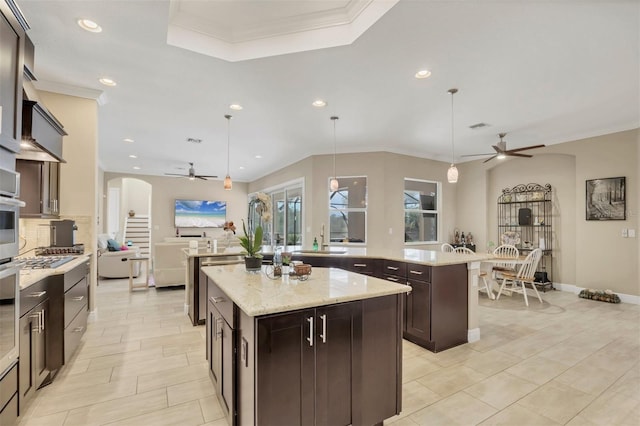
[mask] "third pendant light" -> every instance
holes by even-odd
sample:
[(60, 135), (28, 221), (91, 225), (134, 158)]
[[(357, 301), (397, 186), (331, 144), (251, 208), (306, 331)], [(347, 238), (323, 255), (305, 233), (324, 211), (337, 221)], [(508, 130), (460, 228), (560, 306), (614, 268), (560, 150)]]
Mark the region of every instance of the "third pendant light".
[(227, 114), (227, 115), (223, 116), (227, 119), (228, 125), (228, 132), (227, 145), (227, 171), (223, 186), (225, 190), (231, 190), (232, 188), (232, 181), (229, 172), (229, 168), (230, 146), (230, 121), (232, 118), (232, 116)]
[(337, 116), (331, 116), (330, 118), (333, 122), (334, 143), (333, 156), (333, 176), (330, 181), (330, 192), (336, 192), (339, 188), (339, 183), (336, 174), (336, 121), (340, 118)]
[(447, 172), (447, 178), (449, 183), (456, 183), (458, 180), (458, 170), (455, 164), (454, 136), (454, 119), (453, 98), (454, 94), (458, 92), (459, 89), (453, 88), (448, 90), (451, 95), (451, 134), (452, 156), (452, 161), (450, 166)]

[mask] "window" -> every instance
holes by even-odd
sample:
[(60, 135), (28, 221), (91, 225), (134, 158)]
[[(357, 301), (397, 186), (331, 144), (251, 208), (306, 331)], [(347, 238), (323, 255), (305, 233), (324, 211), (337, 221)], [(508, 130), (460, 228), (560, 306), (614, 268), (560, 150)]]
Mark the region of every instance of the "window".
[[(262, 225), (264, 231), (263, 238), (263, 244), (276, 246), (293, 245), (300, 246), (303, 244), (302, 237), (302, 208), (303, 190), (302, 183), (291, 183), (285, 186), (263, 192), (271, 198), (271, 218), (267, 221), (261, 217), (250, 205), (249, 214), (249, 222)], [(256, 193), (248, 198), (251, 199), (255, 198)]]
[(438, 241), (439, 229), (440, 183), (438, 182), (405, 178), (404, 183), (404, 204), (403, 206), (405, 214), (405, 243), (434, 243)]
[(366, 223), (367, 201), (367, 177), (338, 177), (339, 187), (337, 191), (329, 193), (329, 243), (366, 243)]

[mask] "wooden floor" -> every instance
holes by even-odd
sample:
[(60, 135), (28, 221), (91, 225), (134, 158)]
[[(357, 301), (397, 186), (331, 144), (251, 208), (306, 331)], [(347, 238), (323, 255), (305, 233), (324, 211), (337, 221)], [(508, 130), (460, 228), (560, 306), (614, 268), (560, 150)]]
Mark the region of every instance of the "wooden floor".
[[(640, 416), (640, 306), (624, 304), (616, 305), (582, 299), (573, 294), (553, 291), (542, 295), (546, 304), (540, 307), (537, 299), (530, 299), (530, 310), (518, 303), (519, 294), (493, 304), (483, 301), (479, 306), (482, 340), (435, 354), (404, 341), (403, 412), (384, 423), (398, 425), (557, 425), (638, 425)], [(193, 327), (184, 313), (184, 290), (158, 289), (129, 293), (127, 280), (100, 281), (97, 293), (97, 313), (91, 321), (78, 352), (53, 383), (37, 392), (20, 419), (20, 425), (226, 425), (205, 367), (205, 326)]]

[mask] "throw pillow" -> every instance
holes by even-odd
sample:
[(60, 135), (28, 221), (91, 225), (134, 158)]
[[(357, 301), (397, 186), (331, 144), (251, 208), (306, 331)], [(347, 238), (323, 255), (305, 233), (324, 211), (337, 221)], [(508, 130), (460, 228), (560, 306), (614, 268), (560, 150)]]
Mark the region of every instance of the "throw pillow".
[(116, 241), (112, 239), (110, 239), (107, 241), (107, 245), (108, 251), (120, 251), (120, 244)]

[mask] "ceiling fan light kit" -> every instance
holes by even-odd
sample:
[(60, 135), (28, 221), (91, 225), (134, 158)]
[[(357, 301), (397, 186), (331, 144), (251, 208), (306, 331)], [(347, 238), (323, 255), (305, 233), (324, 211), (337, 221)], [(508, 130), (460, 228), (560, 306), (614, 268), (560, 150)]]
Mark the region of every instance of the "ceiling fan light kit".
[(188, 174), (183, 174), (165, 173), (165, 175), (170, 176), (185, 177), (192, 181), (196, 179), (204, 180), (208, 180), (208, 178), (217, 178), (217, 176), (213, 175), (200, 175), (196, 174), (193, 161), (188, 163), (189, 165)]
[(507, 149), (506, 142), (504, 138), (508, 133), (498, 133), (500, 140), (497, 144), (492, 146), (495, 152), (495, 153), (478, 154), (464, 155), (465, 157), (480, 156), (491, 155), (491, 157), (482, 162), (486, 163), (490, 161), (495, 158), (500, 160), (504, 159), (508, 156), (529, 158), (534, 157), (529, 154), (525, 154), (519, 153), (522, 151), (544, 147), (544, 144), (534, 145), (513, 149)]

